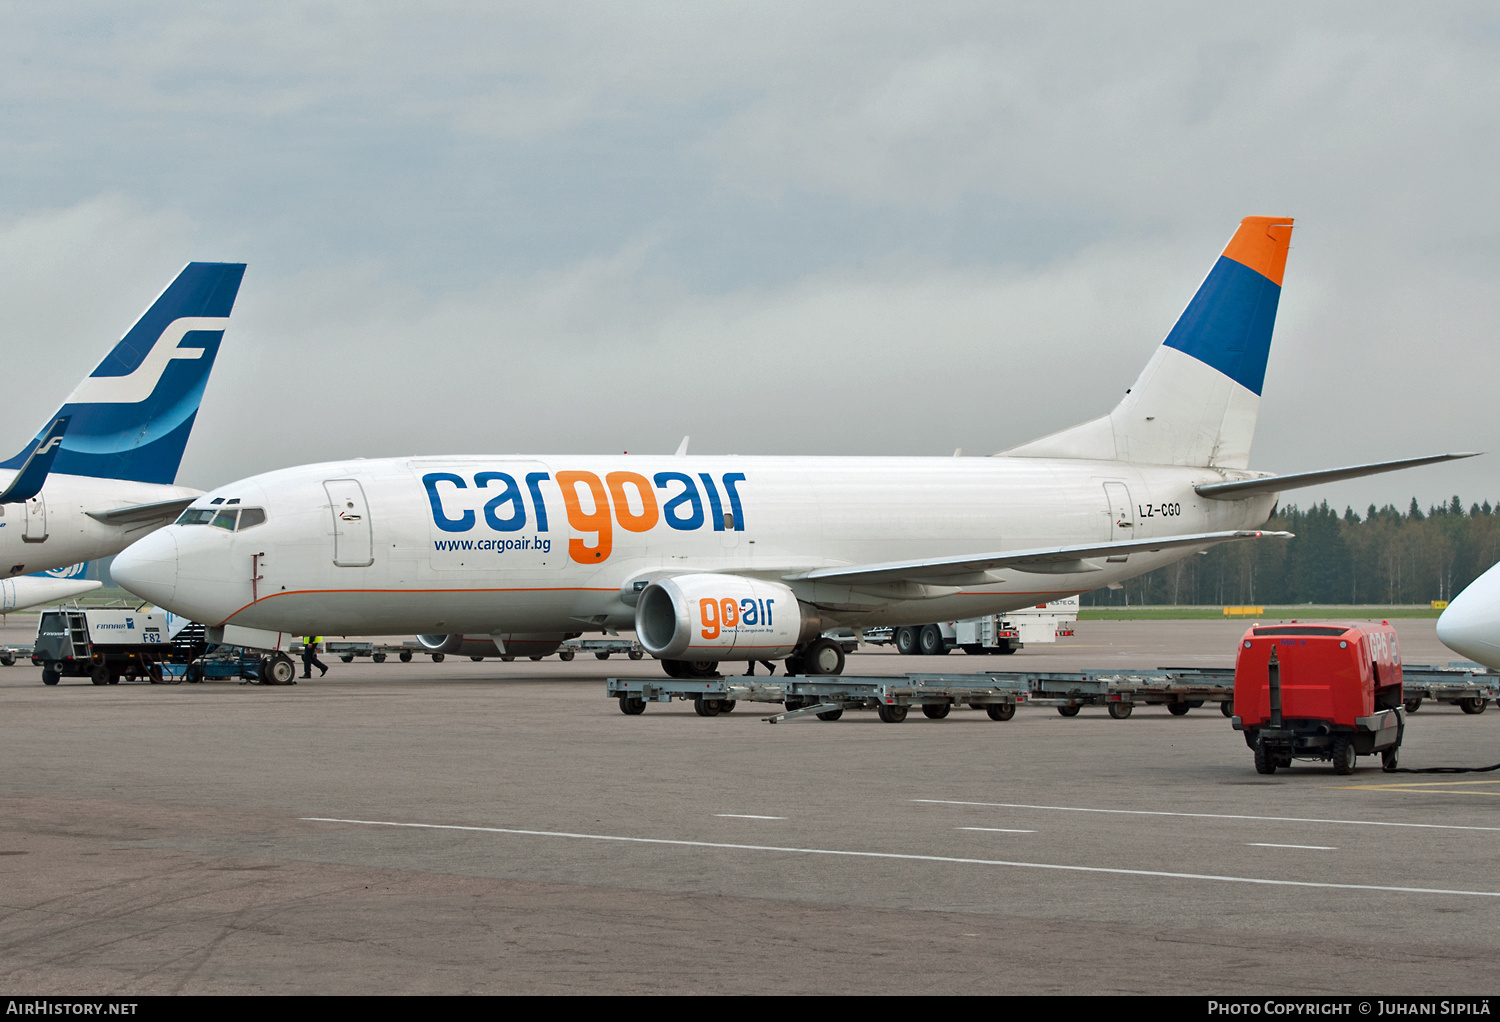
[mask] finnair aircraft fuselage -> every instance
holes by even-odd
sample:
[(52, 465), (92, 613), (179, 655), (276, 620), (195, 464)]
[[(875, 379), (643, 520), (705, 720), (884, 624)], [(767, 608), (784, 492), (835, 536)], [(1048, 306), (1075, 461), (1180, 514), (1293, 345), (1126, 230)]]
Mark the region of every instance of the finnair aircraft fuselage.
[(785, 581), (801, 601), (822, 608), (825, 626), (911, 623), (1000, 612), (1121, 580), (1184, 556), (1180, 548), (1010, 569), (912, 581), (786, 579), (816, 569), (1056, 546), (1078, 546), (1255, 528), (1265, 522), (1277, 499), (1270, 493), (1235, 501), (1204, 500), (1193, 485), (1226, 480), (1225, 472), (1197, 468), (1023, 458), (566, 457), (516, 458), (475, 456), (329, 463), (270, 473), (211, 491), (193, 509), (262, 508), (265, 523), (238, 529), (178, 525), (162, 533), (175, 547), (150, 570), (140, 560), (149, 550), (131, 551), (132, 589), (168, 607), (187, 604), (207, 623), (286, 631), (312, 627), (331, 634), (418, 632), (539, 633), (632, 626), (638, 590), (657, 578), (703, 572)]

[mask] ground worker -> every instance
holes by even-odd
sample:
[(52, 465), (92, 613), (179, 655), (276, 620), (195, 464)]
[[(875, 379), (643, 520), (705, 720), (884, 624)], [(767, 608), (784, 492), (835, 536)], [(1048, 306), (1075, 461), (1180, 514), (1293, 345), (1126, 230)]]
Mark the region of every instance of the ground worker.
[(303, 679), (311, 678), (311, 669), (315, 666), (320, 669), (320, 677), (325, 676), (329, 668), (317, 658), (317, 647), (323, 640), (323, 636), (305, 636), (302, 657), (304, 668)]

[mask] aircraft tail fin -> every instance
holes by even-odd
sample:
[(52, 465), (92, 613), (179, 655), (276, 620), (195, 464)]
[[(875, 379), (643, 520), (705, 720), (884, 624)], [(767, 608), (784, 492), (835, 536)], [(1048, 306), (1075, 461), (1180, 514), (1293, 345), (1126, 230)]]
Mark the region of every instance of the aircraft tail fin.
[(1068, 458), (1231, 468), (1247, 468), (1293, 223), (1291, 217), (1246, 217), (1177, 322), (1120, 404), (1108, 415), (1003, 452), (1007, 456)]
[[(189, 263), (48, 421), (48, 427), (64, 416), (71, 420), (52, 466), (54, 473), (169, 484), (174, 481), (246, 267), (243, 263), (193, 263)], [(46, 428), (16, 456), (0, 464), (0, 468), (19, 469), (46, 434)]]

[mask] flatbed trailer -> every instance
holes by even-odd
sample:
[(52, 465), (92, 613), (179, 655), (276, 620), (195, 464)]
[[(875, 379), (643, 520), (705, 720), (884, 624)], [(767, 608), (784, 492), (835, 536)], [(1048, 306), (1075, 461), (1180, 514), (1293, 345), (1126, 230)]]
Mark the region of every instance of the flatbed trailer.
[(1403, 667), (1403, 700), (1407, 713), (1416, 713), (1425, 700), (1457, 705), (1467, 714), (1476, 715), (1483, 712), (1491, 700), (1500, 700), (1500, 676), (1482, 667), (1453, 665), (1446, 667), (1407, 665)]
[[(1095, 669), (1072, 672), (913, 673), (902, 676), (795, 676), (759, 681), (736, 676), (703, 679), (611, 678), (606, 681), (607, 692), (629, 716), (643, 712), (647, 703), (692, 700), (699, 715), (710, 716), (732, 711), (738, 702), (783, 703), (785, 710), (765, 718), (772, 723), (809, 716), (835, 721), (845, 709), (875, 709), (886, 722), (904, 721), (908, 708), (920, 706), (928, 717), (940, 718), (959, 705), (985, 710), (994, 720), (1009, 720), (1019, 704), (1054, 707), (1061, 716), (1074, 717), (1085, 707), (1104, 707), (1114, 719), (1126, 719), (1138, 705), (1164, 705), (1175, 716), (1216, 701), (1225, 717), (1233, 716), (1234, 668), (1161, 668), (1152, 670)], [(1456, 703), (1470, 713), (1483, 712), (1468, 705), (1498, 697), (1500, 676), (1470, 669), (1411, 666), (1404, 669), (1408, 684), (1408, 698), (1431, 698)]]
[(646, 655), (636, 640), (621, 638), (586, 639), (576, 638), (563, 641), (557, 652), (559, 659), (569, 662), (580, 653), (591, 653), (596, 659), (605, 660), (616, 654), (624, 655), (633, 660), (640, 660)]
[[(379, 664), (393, 655), (403, 663), (410, 662), (416, 653), (430, 652), (416, 643), (388, 644), (380, 644), (368, 642), (334, 641), (326, 641), (322, 643), (325, 652), (340, 659), (343, 663), (351, 663), (357, 658), (368, 658)], [(287, 651), (294, 656), (300, 656), (304, 649), (305, 643), (293, 643)], [(435, 662), (443, 659), (440, 653), (432, 658)]]
[(31, 657), (33, 652), (33, 646), (16, 646), (0, 645), (0, 666), (8, 667), (13, 666), (18, 660)]

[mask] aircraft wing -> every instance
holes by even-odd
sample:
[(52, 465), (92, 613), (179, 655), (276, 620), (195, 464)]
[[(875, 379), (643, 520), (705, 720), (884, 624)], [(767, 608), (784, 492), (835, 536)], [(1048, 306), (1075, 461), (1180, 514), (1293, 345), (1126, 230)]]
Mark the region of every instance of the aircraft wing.
[(59, 416), (39, 439), (37, 444), (11, 482), (0, 495), (0, 504), (26, 502), (42, 490), (72, 415)]
[(1150, 539), (1037, 549), (864, 565), (820, 568), (783, 576), (786, 581), (817, 581), (870, 584), (906, 581), (947, 584), (982, 584), (993, 579), (959, 579), (993, 570), (1008, 569), (1047, 574), (1100, 571), (1104, 565), (1090, 562), (1130, 554), (1259, 538), (1291, 538), (1292, 533), (1268, 531), (1222, 531)]
[(1198, 485), (1194, 490), (1201, 496), (1212, 499), (1229, 500), (1342, 480), (1475, 456), (1480, 452), (1462, 452), (1301, 473)]
[(197, 497), (185, 497), (164, 501), (123, 507), (105, 511), (87, 511), (88, 516), (106, 525), (122, 525), (174, 519), (194, 501)]

